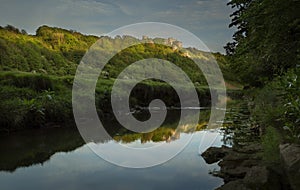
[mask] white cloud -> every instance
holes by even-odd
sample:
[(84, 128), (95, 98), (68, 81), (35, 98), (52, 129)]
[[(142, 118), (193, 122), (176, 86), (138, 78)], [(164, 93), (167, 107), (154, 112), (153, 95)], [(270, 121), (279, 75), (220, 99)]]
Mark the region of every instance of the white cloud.
[[(170, 1), (152, 0), (154, 1), (144, 0), (54, 0), (50, 1), (42, 0), (39, 1), (29, 0), (25, 3), (20, 0), (3, 0), (0, 9), (0, 25), (12, 24), (17, 27), (26, 29), (29, 33), (34, 33), (38, 26), (45, 24), (69, 29), (73, 29), (88, 34), (94, 34), (99, 35), (103, 33), (109, 32), (117, 28), (128, 24), (132, 24), (138, 22), (163, 22), (168, 23), (182, 27), (192, 32), (209, 44), (213, 44), (220, 43), (219, 47), (214, 46), (210, 48), (216, 51), (221, 51), (223, 46), (232, 34), (232, 30), (228, 29), (230, 9), (226, 5), (227, 1), (221, 0), (190, 0), (182, 1), (176, 0)], [(224, 33), (224, 38), (216, 40), (214, 36), (221, 32)]]
[(62, 0), (59, 4), (57, 8), (61, 10), (62, 11), (68, 11), (66, 12), (72, 14), (87, 15), (91, 15), (96, 14), (110, 16), (108, 15), (113, 15), (116, 10), (115, 9), (112, 5), (100, 2), (93, 0)]

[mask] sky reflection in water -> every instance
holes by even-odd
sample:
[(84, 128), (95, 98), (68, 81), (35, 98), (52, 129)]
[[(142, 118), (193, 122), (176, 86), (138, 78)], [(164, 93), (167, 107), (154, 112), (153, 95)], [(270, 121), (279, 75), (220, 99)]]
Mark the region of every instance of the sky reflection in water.
[[(55, 189), (213, 189), (219, 186), (223, 183), (222, 179), (211, 176), (208, 172), (220, 168), (215, 164), (207, 165), (199, 154), (204, 151), (209, 146), (222, 146), (221, 137), (218, 132), (199, 131), (194, 133), (191, 141), (183, 151), (174, 158), (163, 164), (154, 167), (142, 169), (132, 169), (116, 166), (103, 160), (93, 153), (87, 145), (82, 146), (71, 152), (60, 152), (55, 154), (47, 161), (42, 164), (33, 165), (29, 167), (19, 168), (13, 172), (0, 172), (0, 189)], [(157, 143), (149, 142), (141, 144), (138, 140), (125, 145), (130, 146), (146, 147)], [(99, 144), (98, 147), (105, 146), (108, 148), (116, 142), (111, 141), (105, 144)], [(181, 133), (181, 138), (187, 138), (190, 134)], [(200, 147), (199, 146), (201, 139), (205, 136)], [(122, 159), (126, 160), (126, 155), (123, 155)]]

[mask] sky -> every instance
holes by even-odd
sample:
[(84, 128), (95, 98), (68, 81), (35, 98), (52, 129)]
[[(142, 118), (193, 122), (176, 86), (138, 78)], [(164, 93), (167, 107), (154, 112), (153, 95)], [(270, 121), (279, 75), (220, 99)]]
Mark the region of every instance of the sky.
[(230, 18), (229, 16), (233, 10), (226, 5), (229, 0), (50, 0), (52, 1), (44, 0), (1, 0), (0, 13), (0, 25), (5, 26), (9, 24), (21, 29), (25, 29), (29, 34), (35, 34), (36, 29), (42, 25), (46, 25), (75, 30), (82, 33), (100, 36), (110, 32), (120, 27), (131, 24), (143, 22), (162, 22), (178, 26), (187, 30), (195, 35), (204, 42), (209, 49), (214, 52), (224, 52), (223, 46), (230, 41), (234, 30), (229, 28)]

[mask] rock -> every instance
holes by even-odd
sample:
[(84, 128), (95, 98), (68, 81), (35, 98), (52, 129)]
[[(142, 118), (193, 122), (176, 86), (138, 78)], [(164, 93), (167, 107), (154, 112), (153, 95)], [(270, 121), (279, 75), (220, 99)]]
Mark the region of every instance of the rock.
[(261, 164), (261, 160), (257, 159), (253, 159), (254, 155), (252, 154), (239, 153), (235, 152), (230, 152), (224, 157), (222, 161), (217, 164), (221, 167), (219, 178), (221, 176), (224, 180), (226, 182), (237, 179), (242, 179), (250, 169), (251, 167), (256, 166)]
[[(291, 144), (284, 144), (279, 146), (280, 152), (281, 157), (284, 164), (284, 166), (287, 170), (291, 171), (295, 171), (299, 170), (300, 158), (300, 147), (299, 145)], [(297, 166), (299, 167), (294, 167)]]
[[(226, 147), (216, 148), (217, 147), (210, 148), (202, 154), (207, 163), (212, 163), (221, 160), (218, 164), (221, 168), (219, 172), (214, 172), (213, 175), (220, 177), (224, 179), (225, 184), (217, 189), (222, 190), (228, 190), (226, 189), (235, 190), (251, 189), (266, 190), (295, 189), (300, 189), (300, 146), (295, 144), (286, 144), (280, 146), (280, 154), (282, 159), (282, 163), (275, 166), (266, 166), (262, 159), (262, 148), (260, 144), (250, 144), (240, 148), (230, 148)], [(284, 173), (282, 167), (286, 168)]]
[(292, 189), (300, 189), (300, 146), (295, 144), (284, 144), (279, 146), (281, 159), (282, 161), (283, 166), (289, 182)]
[(239, 153), (234, 151), (230, 151), (226, 156), (225, 158), (224, 156), (224, 160), (233, 161), (237, 161), (241, 162), (241, 161), (249, 159), (249, 158), (251, 155), (243, 153)]
[(252, 159), (247, 160), (243, 160), (239, 161), (223, 159), (222, 161), (217, 164), (221, 167), (231, 168), (229, 169), (240, 167), (246, 167), (250, 168), (254, 166), (260, 165), (261, 163), (261, 161), (259, 160), (250, 160)]
[(281, 186), (279, 181), (277, 177), (270, 172), (265, 166), (261, 166), (245, 167), (239, 166), (235, 168), (229, 168), (223, 167), (221, 172), (217, 176), (221, 177), (224, 179), (225, 185), (218, 189), (224, 190), (223, 189), (239, 190), (242, 189), (252, 189), (273, 190), (280, 190)]
[(260, 152), (262, 151), (262, 147), (261, 144), (257, 143), (252, 143), (254, 144), (248, 144), (246, 145), (242, 148), (233, 148), (234, 151), (241, 153), (253, 154), (254, 153)]
[(204, 159), (207, 164), (211, 164), (219, 161), (227, 155), (229, 150), (230, 150), (230, 148), (225, 146), (221, 146), (223, 147), (211, 147), (206, 150), (206, 151), (201, 154), (201, 155)]
[(265, 166), (254, 166), (248, 171), (244, 179), (244, 183), (245, 182), (249, 184), (262, 184), (262, 185), (267, 183), (268, 181), (269, 172)]
[(244, 178), (247, 172), (250, 168), (246, 167), (240, 167), (240, 166), (235, 168), (229, 167), (222, 167), (220, 171), (220, 177), (222, 177), (223, 178), (225, 183), (233, 180), (240, 179)]
[(255, 166), (260, 165), (261, 161), (262, 160), (254, 159), (250, 159), (243, 161), (241, 164), (241, 166), (246, 167), (251, 167)]
[(254, 166), (248, 171), (244, 179), (243, 180), (244, 184), (245, 184), (252, 189), (274, 190), (279, 190), (281, 189), (281, 185), (280, 180), (277, 175), (271, 172), (270, 172), (266, 166)]
[(243, 150), (234, 150), (231, 148), (225, 146), (219, 147), (221, 148), (213, 147), (212, 147), (208, 149), (202, 155), (202, 156), (208, 164), (220, 161), (218, 164), (221, 168), (219, 172), (214, 173), (214, 175), (223, 178), (225, 183), (235, 180), (241, 179), (245, 177), (246, 173), (250, 170), (251, 167), (256, 166), (261, 164), (261, 158), (256, 153), (260, 151), (261, 151), (261, 147), (253, 144), (253, 145), (248, 146), (248, 148)]
[(231, 181), (227, 183), (216, 189), (217, 190), (252, 190), (246, 186), (243, 181), (244, 180), (234, 180), (236, 181)]

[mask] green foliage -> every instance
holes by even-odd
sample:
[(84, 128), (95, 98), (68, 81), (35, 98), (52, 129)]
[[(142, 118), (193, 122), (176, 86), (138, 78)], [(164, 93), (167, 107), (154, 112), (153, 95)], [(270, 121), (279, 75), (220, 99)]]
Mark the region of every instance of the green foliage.
[(61, 52), (65, 59), (74, 63), (78, 64), (85, 53), (90, 46), (98, 40), (98, 37), (94, 36), (86, 36), (79, 33), (75, 31), (62, 29), (60, 28), (44, 26), (42, 26), (37, 29), (36, 34), (37, 37), (47, 43), (48, 47), (53, 50)]
[(52, 91), (44, 91), (44, 93), (39, 96), (39, 98), (43, 105), (45, 116), (46, 121), (57, 122), (62, 123), (68, 121), (73, 120), (73, 116), (71, 98), (71, 93), (69, 92), (64, 93), (60, 92), (61, 93), (56, 93)]
[(231, 0), (228, 4), (232, 6), (236, 11), (232, 14), (232, 22), (230, 26), (236, 26), (237, 30), (233, 37), (233, 42), (227, 44), (226, 49), (231, 64), (231, 68), (243, 83), (255, 86), (262, 86), (268, 81), (279, 75), (283, 75), (289, 68), (294, 68), (298, 62), (299, 64), (299, 39), (300, 31), (299, 24), (300, 20), (298, 15), (298, 11), (300, 7), (300, 1), (296, 0), (266, 0), (262, 1), (250, 0)]
[(274, 82), (260, 90), (256, 90), (258, 91), (254, 101), (255, 101), (255, 106), (253, 110), (253, 114), (255, 117), (259, 125), (264, 128), (270, 125), (271, 126), (278, 126), (282, 125), (282, 124), (279, 119), (283, 114), (284, 111), (282, 105), (283, 103), (279, 97), (280, 91), (278, 88), (278, 82), (277, 84)]
[[(121, 52), (117, 54), (110, 60), (105, 69), (107, 77), (116, 78), (121, 71), (129, 65), (141, 59), (154, 58), (167, 60), (173, 63), (182, 69), (190, 77), (193, 82), (197, 82), (201, 84), (207, 84), (201, 71), (198, 67), (184, 52), (185, 50), (173, 45), (172, 47), (164, 45), (149, 43), (130, 36), (117, 36), (113, 38), (105, 36), (99, 38), (95, 36), (87, 36), (71, 30), (67, 30), (54, 27), (42, 26), (37, 29), (36, 35), (25, 35), (12, 29), (0, 28), (0, 71), (19, 71), (55, 75), (61, 76), (70, 75), (74, 75), (77, 66), (85, 53), (93, 43), (99, 40), (99, 48), (109, 52), (113, 52), (117, 49), (122, 49), (129, 44), (136, 43), (142, 43), (125, 49)], [(187, 49), (202, 60), (204, 65), (209, 64), (209, 61), (207, 61), (208, 53), (203, 52), (192, 48)], [(227, 66), (223, 55), (219, 54), (215, 54), (216, 59), (220, 61), (220, 65), (222, 69), (226, 70)], [(166, 44), (169, 40), (157, 38), (152, 39), (148, 38), (153, 42)], [(232, 76), (226, 71), (225, 77)], [(175, 43), (180, 46), (180, 41)]]
[[(0, 130), (10, 131), (26, 127), (39, 127), (43, 126), (49, 122), (66, 122), (72, 119), (71, 90), (76, 69), (78, 64), (88, 48), (98, 40), (102, 46), (98, 47), (110, 51), (114, 51), (117, 49), (122, 49), (129, 44), (143, 42), (142, 44), (136, 45), (125, 49), (114, 56), (106, 66), (100, 77), (96, 87), (96, 98), (97, 109), (100, 114), (104, 110), (109, 110), (110, 100), (110, 92), (114, 82), (114, 78), (118, 76), (122, 70), (132, 63), (142, 59), (153, 58), (168, 60), (182, 69), (196, 85), (196, 89), (201, 101), (202, 106), (209, 105), (210, 94), (204, 77), (198, 67), (180, 47), (180, 42), (175, 41), (178, 47), (154, 44), (129, 36), (118, 36), (111, 38), (106, 36), (100, 37), (83, 35), (75, 31), (58, 28), (54, 27), (42, 26), (38, 28), (35, 35), (29, 35), (24, 31), (18, 29), (12, 26), (0, 27), (0, 93), (1, 101), (0, 106), (1, 110), (0, 125)], [(153, 98), (158, 97), (166, 100), (167, 105), (176, 105), (179, 103), (172, 87), (159, 81), (151, 80), (153, 81), (145, 81), (137, 85), (130, 101), (133, 105), (147, 106), (149, 101)], [(191, 48), (188, 50), (202, 60), (203, 64), (209, 66), (211, 60), (208, 53)], [(222, 54), (215, 54), (220, 63), (222, 69), (228, 68), (227, 62)], [(144, 75), (144, 69), (159, 73), (162, 72), (156, 68), (144, 68), (137, 74)], [(156, 38), (152, 39), (148, 38), (154, 42), (165, 44), (169, 39)], [(176, 76), (172, 70), (167, 74), (173, 74), (174, 79), (180, 81), (181, 79)]]
[(0, 73), (0, 81), (2, 85), (9, 85), (19, 87), (25, 87), (36, 90), (36, 91), (49, 90), (53, 90), (53, 86), (52, 82), (48, 76), (39, 74), (22, 73), (6, 72), (4, 73)]
[[(135, 45), (129, 47), (118, 53), (108, 62), (104, 69), (106, 73), (109, 73), (109, 77), (115, 78), (127, 67), (133, 63), (144, 59), (153, 58), (162, 59), (167, 60), (173, 63), (184, 71), (189, 77), (193, 82), (197, 82), (203, 85), (206, 85), (206, 81), (201, 71), (195, 63), (191, 59), (187, 57), (181, 52), (177, 50), (174, 50), (170, 47), (165, 45), (148, 43), (141, 44)], [(135, 68), (134, 71), (135, 76), (141, 75), (139, 76), (147, 77), (145, 71), (145, 70), (162, 75), (161, 78), (163, 78), (163, 75), (173, 75), (177, 72), (171, 70), (163, 65), (158, 68), (153, 67)], [(110, 49), (110, 45), (105, 44), (103, 48), (105, 47), (105, 50)], [(168, 73), (160, 71), (165, 68)], [(161, 64), (158, 60), (156, 64)], [(174, 80), (176, 80), (176, 76), (173, 76)], [(109, 41), (113, 40), (109, 38)], [(126, 76), (129, 78), (132, 76)], [(182, 80), (181, 78), (177, 80)]]
[(284, 121), (284, 128), (288, 134), (288, 137), (290, 141), (296, 142), (300, 142), (300, 100), (299, 96), (300, 82), (299, 78), (300, 74), (300, 69), (298, 66), (297, 69), (289, 71), (286, 75), (286, 76), (281, 79), (281, 83), (283, 87), (283, 92), (281, 96), (281, 97), (284, 101), (284, 114), (282, 118), (281, 119), (283, 123)]
[(94, 36), (86, 36), (74, 31), (68, 31), (63, 29), (47, 27), (48, 26), (42, 26), (37, 31), (37, 36), (30, 36), (14, 30), (5, 28), (0, 28), (0, 70), (16, 70), (37, 73), (61, 75), (74, 74), (77, 66), (86, 51), (98, 38)]
[(277, 79), (267, 85), (257, 93), (255, 100), (255, 106), (253, 110), (253, 114), (255, 115), (258, 122), (263, 128), (267, 128), (268, 126), (272, 126), (282, 131), (285, 130), (284, 140), (292, 142), (299, 142), (300, 138), (300, 122), (299, 118), (300, 112), (299, 89), (300, 89), (299, 74), (299, 66), (295, 69), (290, 69), (284, 76), (276, 78)]
[(300, 30), (299, 23), (300, 21), (298, 11), (300, 7), (300, 1), (296, 0), (266, 0), (262, 1), (252, 0), (232, 0), (227, 4), (236, 10), (231, 14), (232, 20), (230, 27), (235, 26), (237, 30), (233, 37), (233, 42), (227, 44), (226, 49), (229, 66), (236, 74), (240, 81), (247, 85), (262, 88), (255, 90), (254, 97), (255, 106), (252, 110), (253, 115), (256, 119), (257, 123), (268, 133), (272, 133), (269, 128), (271, 126), (282, 132), (284, 142), (285, 141), (299, 142), (300, 135), (299, 122), (300, 108), (299, 91), (300, 87), (299, 82), (299, 49), (300, 45), (299, 42)]
[(276, 129), (272, 127), (268, 127), (266, 131), (266, 132), (262, 138), (263, 153), (263, 157), (265, 161), (269, 164), (278, 164), (280, 160), (279, 151), (279, 145), (281, 141), (280, 136), (280, 135)]
[(44, 114), (45, 109), (42, 106), (41, 102), (40, 102), (35, 99), (21, 99), (17, 97), (14, 97), (14, 98), (2, 101), (0, 105), (1, 107), (1, 119), (0, 121), (2, 130), (8, 131), (27, 126), (28, 127), (38, 127), (44, 123), (45, 121), (45, 112)]
[(21, 129), (27, 127), (41, 127), (48, 122), (66, 122), (72, 120), (71, 93), (71, 89), (68, 83), (70, 79), (66, 77), (59, 78), (38, 74), (16, 72), (18, 73), (9, 72), (7, 73), (1, 73), (0, 78), (0, 97), (2, 101), (0, 103), (0, 131), (9, 131)]

